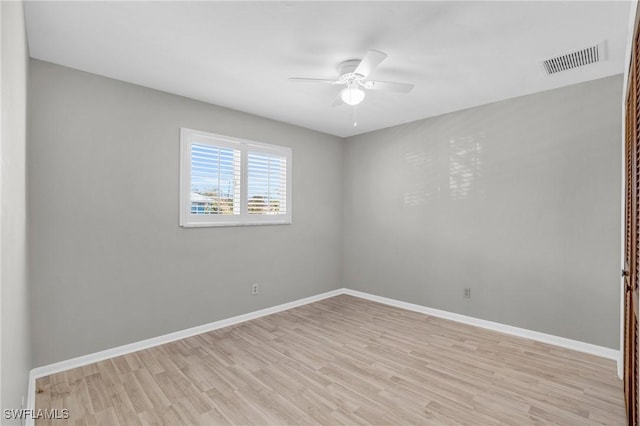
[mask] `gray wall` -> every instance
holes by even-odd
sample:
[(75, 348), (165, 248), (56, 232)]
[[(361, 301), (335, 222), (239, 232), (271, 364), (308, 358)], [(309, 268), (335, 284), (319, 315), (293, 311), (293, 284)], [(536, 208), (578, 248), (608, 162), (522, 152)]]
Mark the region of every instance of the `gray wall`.
[[(0, 287), (1, 337), (0, 366), (1, 376), (0, 407), (19, 409), (27, 392), (28, 372), (31, 367), (31, 353), (29, 331), (29, 295), (27, 286), (26, 171), (25, 153), (26, 147), (26, 127), (27, 77), (28, 55), (22, 2), (4, 2), (0, 3), (1, 25), (1, 99), (0, 190)], [(2, 420), (2, 424), (20, 424), (20, 421)]]
[[(342, 143), (339, 138), (32, 59), (30, 67), (28, 174), (31, 270), (34, 367), (195, 326), (341, 287), (342, 249)], [(178, 226), (179, 128), (184, 127), (293, 147), (293, 225), (185, 229)], [(260, 295), (250, 295), (250, 284), (260, 282)]]
[[(618, 286), (620, 212), (620, 108), (622, 78), (618, 76), (492, 104), (350, 138), (344, 143), (338, 138), (32, 59), (30, 69), (28, 176), (34, 367), (263, 308), (343, 286), (441, 309), (610, 347), (618, 348), (619, 299)], [(293, 225), (283, 226), (187, 229), (178, 227), (178, 128), (187, 127), (293, 147)], [(250, 296), (250, 283), (261, 282), (261, 295)], [(462, 298), (463, 287), (472, 287), (472, 299)]]
[[(613, 348), (619, 348), (620, 166), (622, 75), (500, 102), (349, 138), (345, 147), (344, 230), (344, 286), (354, 289), (471, 316)], [(472, 298), (463, 299), (464, 287), (472, 288)]]

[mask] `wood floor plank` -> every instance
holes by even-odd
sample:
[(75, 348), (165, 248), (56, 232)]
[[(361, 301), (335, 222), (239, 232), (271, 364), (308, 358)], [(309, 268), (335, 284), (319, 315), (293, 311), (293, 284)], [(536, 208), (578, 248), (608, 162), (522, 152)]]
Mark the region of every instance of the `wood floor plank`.
[(623, 394), (614, 361), (343, 295), (218, 330), (45, 377), (37, 380), (36, 409), (69, 408), (69, 420), (36, 419), (36, 426), (134, 425), (310, 425), (314, 424), (411, 425), (624, 425), (625, 417)]

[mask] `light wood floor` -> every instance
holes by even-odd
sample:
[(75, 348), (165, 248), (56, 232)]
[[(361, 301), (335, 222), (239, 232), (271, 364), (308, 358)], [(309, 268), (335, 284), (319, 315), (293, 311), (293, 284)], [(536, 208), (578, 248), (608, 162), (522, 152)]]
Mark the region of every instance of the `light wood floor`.
[(259, 424), (341, 424), (516, 425), (539, 424), (586, 425), (596, 424), (625, 425), (622, 384), (617, 378), (613, 361), (387, 306), (343, 295), (237, 325), (39, 379), (36, 386), (43, 391), (36, 396), (36, 408), (70, 409), (70, 419), (66, 421), (36, 421), (36, 425), (65, 425), (230, 424), (238, 425)]

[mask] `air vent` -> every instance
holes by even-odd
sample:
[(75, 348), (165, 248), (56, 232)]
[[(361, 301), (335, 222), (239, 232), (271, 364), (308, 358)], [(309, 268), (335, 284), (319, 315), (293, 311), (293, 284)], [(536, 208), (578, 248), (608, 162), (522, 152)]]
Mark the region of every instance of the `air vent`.
[(539, 61), (546, 74), (550, 75), (595, 63), (605, 61), (605, 42), (600, 42), (581, 49), (569, 52)]

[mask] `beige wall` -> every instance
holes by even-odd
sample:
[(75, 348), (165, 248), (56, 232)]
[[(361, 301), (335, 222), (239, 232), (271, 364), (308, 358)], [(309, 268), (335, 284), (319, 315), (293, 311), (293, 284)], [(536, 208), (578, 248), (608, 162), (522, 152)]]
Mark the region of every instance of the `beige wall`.
[[(344, 203), (344, 286), (413, 303), (612, 348), (619, 348), (620, 181), (620, 163), (622, 76), (612, 77), (495, 103), (353, 137), (346, 139)], [(472, 298), (463, 298), (463, 288), (472, 288)]]
[[(0, 408), (19, 409), (27, 393), (28, 372), (31, 367), (31, 356), (29, 330), (29, 298), (27, 282), (26, 177), (26, 100), (28, 55), (22, 2), (4, 2), (0, 3), (1, 51), (1, 97), (0, 182), (0, 280), (1, 318), (0, 367), (1, 377)], [(2, 419), (2, 424), (20, 424), (19, 420), (11, 421)]]

